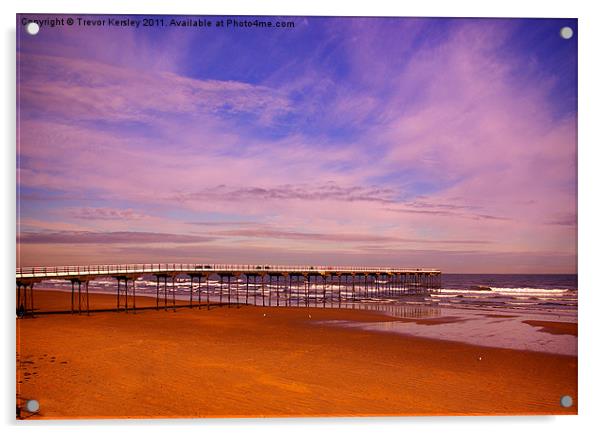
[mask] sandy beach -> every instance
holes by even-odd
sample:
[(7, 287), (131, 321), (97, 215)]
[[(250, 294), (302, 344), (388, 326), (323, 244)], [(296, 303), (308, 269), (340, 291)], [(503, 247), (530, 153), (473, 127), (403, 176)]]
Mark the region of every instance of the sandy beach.
[[(380, 314), (347, 309), (285, 308), (244, 306), (167, 310), (143, 310), (135, 313), (115, 312), (94, 312), (88, 315), (55, 314), (17, 320), (17, 403), (33, 398), (40, 402), (40, 412), (32, 418), (147, 418), (420, 415), (539, 414), (577, 414), (577, 357), (570, 356), (477, 346), (454, 342), (335, 326), (324, 321), (374, 322), (395, 320)], [(36, 307), (59, 309), (70, 304), (70, 293), (35, 291)], [(95, 307), (115, 307), (115, 296), (90, 294)], [(558, 405), (561, 395), (572, 395), (576, 405), (567, 409)], [(137, 306), (155, 306), (154, 298), (137, 297)], [(532, 324), (557, 330), (554, 324)]]

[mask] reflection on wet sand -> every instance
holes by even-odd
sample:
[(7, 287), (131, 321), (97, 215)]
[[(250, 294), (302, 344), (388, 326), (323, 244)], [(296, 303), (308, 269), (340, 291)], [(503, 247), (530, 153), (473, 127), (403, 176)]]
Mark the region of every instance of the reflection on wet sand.
[(344, 307), (363, 310), (375, 311), (380, 312), (392, 317), (399, 318), (410, 318), (414, 319), (423, 318), (433, 318), (441, 316), (441, 308), (429, 305), (413, 305), (415, 304), (407, 305), (403, 304), (359, 303), (355, 303)]
[(377, 305), (374, 309), (392, 317), (390, 321), (383, 321), (368, 323), (341, 321), (330, 323), (333, 325), (409, 335), (420, 337), (460, 342), (483, 346), (525, 350), (570, 355), (577, 355), (577, 328), (576, 317), (564, 316), (562, 321), (558, 321), (559, 316), (544, 312), (521, 312), (513, 315), (495, 314), (479, 309), (422, 306), (416, 305), (405, 306), (401, 305)]

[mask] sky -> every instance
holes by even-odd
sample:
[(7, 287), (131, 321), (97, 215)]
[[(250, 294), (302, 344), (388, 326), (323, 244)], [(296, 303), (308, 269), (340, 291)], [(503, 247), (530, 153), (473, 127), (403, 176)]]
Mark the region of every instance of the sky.
[[(485, 19), (258, 17), (265, 21), (292, 21), (294, 28), (217, 28), (215, 23), (224, 17), (208, 17), (214, 27), (122, 27), (42, 26), (38, 36), (26, 35), (20, 19), (52, 16), (17, 15), (17, 266), (137, 263), (218, 263), (434, 267), (451, 273), (576, 273), (577, 261), (577, 21), (572, 19)], [(563, 26), (572, 26), (575, 36), (567, 41), (558, 34)]]

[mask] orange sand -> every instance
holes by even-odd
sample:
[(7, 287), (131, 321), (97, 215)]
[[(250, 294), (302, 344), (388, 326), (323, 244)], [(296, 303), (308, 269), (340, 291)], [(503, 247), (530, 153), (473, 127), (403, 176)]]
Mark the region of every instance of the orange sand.
[[(371, 321), (388, 319), (377, 314), (354, 310), (307, 308), (266, 308), (245, 306), (162, 311), (146, 310), (135, 313), (97, 312), (90, 315), (47, 315), (17, 320), (17, 383), (18, 401), (37, 399), (41, 406), (38, 418), (63, 418), (283, 416), (427, 415), (444, 414), (575, 414), (577, 399), (577, 357), (484, 347), (341, 327), (319, 323), (324, 320)], [(68, 293), (36, 294), (36, 301), (62, 303)], [(569, 394), (576, 402), (572, 408), (564, 409), (559, 404), (560, 396)], [(94, 295), (95, 302), (114, 306), (114, 296)], [(136, 302), (154, 304), (153, 299)]]

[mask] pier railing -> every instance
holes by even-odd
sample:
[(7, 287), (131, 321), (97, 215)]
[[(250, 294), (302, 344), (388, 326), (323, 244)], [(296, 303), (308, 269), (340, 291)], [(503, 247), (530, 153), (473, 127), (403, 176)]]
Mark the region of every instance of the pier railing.
[(83, 276), (96, 276), (140, 273), (145, 274), (168, 273), (178, 272), (183, 273), (211, 273), (230, 272), (243, 273), (255, 272), (268, 273), (272, 272), (291, 273), (417, 273), (440, 273), (440, 270), (428, 268), (365, 267), (361, 266), (346, 266), (270, 265), (228, 264), (207, 264), (200, 263), (196, 264), (123, 264), (71, 266), (33, 267), (22, 267), (16, 269), (16, 278), (50, 278), (55, 277), (59, 278)]

